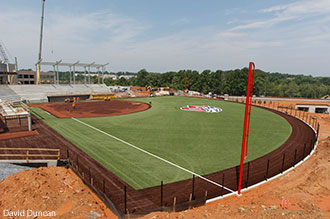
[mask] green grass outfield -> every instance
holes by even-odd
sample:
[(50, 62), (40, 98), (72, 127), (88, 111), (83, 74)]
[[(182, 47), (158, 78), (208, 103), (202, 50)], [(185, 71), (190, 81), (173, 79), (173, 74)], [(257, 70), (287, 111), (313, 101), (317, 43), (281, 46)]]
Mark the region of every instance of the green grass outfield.
[[(240, 158), (245, 105), (216, 100), (184, 97), (156, 97), (154, 98), (140, 98), (132, 100), (150, 103), (152, 101), (152, 107), (146, 111), (131, 114), (107, 117), (81, 118), (79, 120), (165, 159), (198, 174), (203, 175), (232, 167), (239, 164)], [(190, 178), (192, 175), (138, 150), (131, 147), (72, 119), (58, 119), (38, 108), (32, 108), (34, 112), (43, 117), (45, 122), (70, 141), (84, 151), (122, 179), (136, 189), (140, 189), (157, 185), (162, 181), (167, 183)], [(291, 133), (291, 126), (285, 119), (275, 114), (253, 106), (251, 118), (248, 161), (255, 159), (274, 150), (284, 143)], [(222, 108), (222, 113), (189, 112), (180, 110), (180, 107), (188, 105), (208, 105)]]

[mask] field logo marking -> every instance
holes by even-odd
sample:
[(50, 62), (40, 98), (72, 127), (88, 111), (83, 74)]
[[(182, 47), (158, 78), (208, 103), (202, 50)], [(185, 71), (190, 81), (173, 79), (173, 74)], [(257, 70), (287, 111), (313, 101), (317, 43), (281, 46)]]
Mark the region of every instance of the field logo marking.
[(217, 107), (209, 106), (198, 106), (188, 105), (185, 107), (181, 107), (180, 109), (184, 111), (195, 111), (211, 113), (217, 113), (222, 111), (222, 109)]
[(228, 191), (237, 195), (238, 194), (234, 191), (220, 184), (215, 182), (196, 173), (182, 167), (165, 159), (158, 156), (149, 152), (134, 145), (119, 138), (114, 136), (95, 127), (77, 119), (72, 117), (71, 119), (99, 132), (108, 136), (131, 147), (142, 152), (147, 154), (164, 162), (180, 169), (204, 180), (212, 184), (227, 190)]

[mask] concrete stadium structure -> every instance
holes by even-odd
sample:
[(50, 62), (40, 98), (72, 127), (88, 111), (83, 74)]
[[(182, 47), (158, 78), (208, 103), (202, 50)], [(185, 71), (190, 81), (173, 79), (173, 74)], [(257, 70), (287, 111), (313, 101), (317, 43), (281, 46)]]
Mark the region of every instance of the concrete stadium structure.
[(110, 94), (110, 90), (106, 85), (102, 84), (95, 84), (87, 85), (83, 84), (75, 85), (54, 85), (47, 84), (43, 85), (0, 85), (0, 100), (5, 101), (17, 102), (24, 101), (28, 103), (39, 102), (49, 102), (49, 97), (60, 96), (86, 95), (99, 94)]

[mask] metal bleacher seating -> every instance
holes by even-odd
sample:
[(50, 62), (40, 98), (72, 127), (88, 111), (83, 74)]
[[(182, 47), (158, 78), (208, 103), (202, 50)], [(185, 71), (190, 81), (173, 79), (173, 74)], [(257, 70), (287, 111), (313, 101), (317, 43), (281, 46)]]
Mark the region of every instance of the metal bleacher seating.
[(89, 85), (83, 84), (74, 85), (64, 84), (57, 85), (51, 84), (45, 84), (41, 85), (9, 85), (8, 88), (11, 92), (16, 94), (20, 98), (28, 103), (37, 102), (48, 102), (48, 96), (66, 96), (79, 95), (102, 94), (108, 94), (111, 92), (106, 85), (102, 84), (93, 84)]

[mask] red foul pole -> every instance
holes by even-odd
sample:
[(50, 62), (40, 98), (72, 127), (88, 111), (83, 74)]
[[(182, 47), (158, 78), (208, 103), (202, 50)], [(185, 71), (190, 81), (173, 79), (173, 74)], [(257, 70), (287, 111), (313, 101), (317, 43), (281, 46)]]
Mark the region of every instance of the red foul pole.
[(187, 90), (187, 76), (185, 76), (185, 94)]
[(242, 179), (243, 166), (245, 160), (247, 156), (248, 146), (249, 131), (250, 125), (250, 120), (251, 110), (253, 91), (254, 76), (255, 70), (255, 66), (253, 62), (249, 62), (249, 71), (248, 80), (247, 91), (245, 109), (244, 126), (243, 130), (242, 149), (241, 154), (240, 171), (239, 176), (238, 195), (242, 194), (241, 193)]
[(247, 124), (245, 148), (245, 153), (244, 160), (246, 159), (248, 150), (248, 146), (249, 132), (250, 124), (251, 108), (252, 104), (253, 90), (254, 83), (255, 67), (253, 62), (250, 62), (249, 73), (249, 75), (251, 75), (250, 91), (249, 100), (246, 100), (246, 102), (249, 101), (248, 119), (247, 120), (248, 124)]

